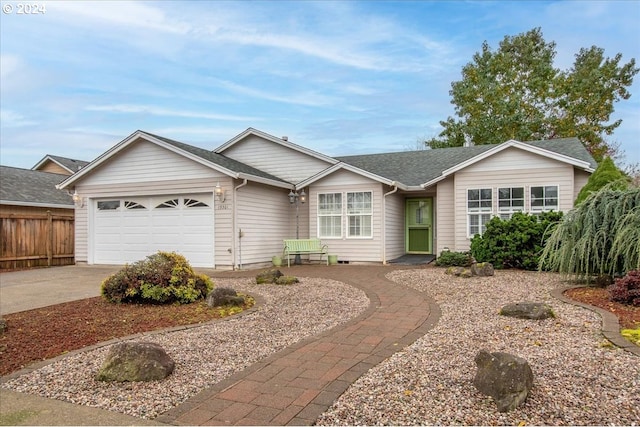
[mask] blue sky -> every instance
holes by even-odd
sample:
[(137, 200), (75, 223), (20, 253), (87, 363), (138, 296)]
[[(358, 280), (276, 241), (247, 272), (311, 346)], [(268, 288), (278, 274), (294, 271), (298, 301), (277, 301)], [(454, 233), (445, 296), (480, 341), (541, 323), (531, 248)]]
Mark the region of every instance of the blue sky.
[[(449, 94), (450, 83), (460, 79), (462, 68), (486, 39), (495, 50), (505, 35), (515, 35), (540, 26), (547, 42), (556, 41), (556, 67), (569, 69), (579, 48), (595, 45), (604, 48), (606, 57), (621, 53), (623, 64), (633, 58), (640, 59), (640, 1), (541, 1), (403, 1), (397, 2), (317, 1), (166, 1), (152, 2), (102, 1), (44, 2), (46, 13), (18, 14), (19, 2), (1, 1), (0, 164), (30, 168), (48, 153), (89, 161), (138, 129), (209, 149), (215, 148), (250, 126), (329, 155), (340, 155), (398, 151), (415, 148), (418, 140), (438, 135), (441, 121), (454, 113)], [(640, 163), (640, 76), (636, 76), (629, 99), (616, 104), (613, 118), (624, 122), (609, 140), (620, 143), (627, 163)]]

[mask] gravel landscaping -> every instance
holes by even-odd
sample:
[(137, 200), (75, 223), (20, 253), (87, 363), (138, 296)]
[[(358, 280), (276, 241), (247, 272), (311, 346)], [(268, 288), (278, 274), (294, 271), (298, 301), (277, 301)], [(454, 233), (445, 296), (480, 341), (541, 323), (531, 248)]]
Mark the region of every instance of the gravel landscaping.
[(176, 362), (175, 372), (165, 380), (147, 383), (106, 383), (93, 380), (106, 355), (108, 346), (70, 356), (5, 383), (2, 387), (18, 391), (124, 413), (138, 417), (152, 419), (210, 386), (247, 367), (259, 360), (300, 340), (317, 334), (357, 316), (368, 307), (369, 301), (364, 292), (339, 282), (322, 279), (300, 278), (301, 283), (291, 286), (255, 285), (255, 279), (216, 279), (216, 287), (231, 287), (240, 292), (262, 296), (265, 302), (254, 312), (186, 330), (153, 334), (143, 340), (159, 343)]
[[(354, 383), (318, 421), (319, 425), (638, 425), (640, 418), (640, 361), (637, 356), (609, 345), (600, 333), (601, 321), (599, 316), (591, 311), (561, 302), (550, 296), (549, 290), (562, 285), (557, 275), (526, 272), (498, 271), (494, 277), (465, 279), (446, 276), (441, 268), (392, 272), (389, 277), (400, 285), (410, 286), (429, 295), (441, 307), (442, 316), (436, 327), (416, 342), (372, 369)], [(472, 384), (476, 369), (474, 358), (480, 349), (508, 352), (527, 359), (534, 373), (534, 386), (524, 405), (508, 414), (498, 413), (492, 399), (479, 393)], [(537, 321), (508, 318), (498, 314), (501, 307), (509, 303), (522, 301), (545, 302), (553, 307), (556, 318)]]
[[(444, 274), (444, 269), (397, 270), (387, 276), (399, 286), (408, 286), (425, 293), (439, 305), (442, 315), (435, 327), (412, 345), (398, 352), (360, 377), (316, 422), (321, 425), (638, 425), (640, 418), (640, 361), (638, 357), (610, 345), (602, 336), (600, 316), (586, 309), (563, 303), (550, 296), (550, 290), (562, 285), (558, 275), (516, 271), (497, 271), (494, 277), (455, 278)], [(301, 283), (293, 286), (255, 285), (252, 279), (216, 279), (216, 286), (228, 286), (245, 293), (261, 296), (265, 302), (256, 312), (181, 331), (152, 334), (146, 338), (163, 346), (178, 363), (173, 375), (163, 381), (152, 383), (104, 384), (93, 379), (109, 348), (105, 347), (70, 356), (3, 384), (5, 388), (152, 419), (226, 377), (287, 346), (347, 321), (363, 312), (370, 303), (362, 291), (333, 280), (301, 278)], [(474, 358), (480, 349), (509, 352), (528, 360), (534, 373), (534, 386), (524, 405), (508, 414), (499, 413), (493, 401), (476, 390), (472, 383), (476, 369)], [(522, 301), (544, 302), (552, 306), (556, 317), (539, 321), (503, 317), (497, 313), (505, 304)]]

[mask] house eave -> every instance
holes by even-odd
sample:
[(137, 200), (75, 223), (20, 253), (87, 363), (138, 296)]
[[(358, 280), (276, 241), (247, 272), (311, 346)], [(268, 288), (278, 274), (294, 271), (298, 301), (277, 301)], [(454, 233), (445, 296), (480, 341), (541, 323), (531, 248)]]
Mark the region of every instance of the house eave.
[(0, 200), (0, 205), (9, 205), (31, 207), (56, 208), (67, 209), (73, 209), (76, 207), (72, 203), (67, 205), (65, 204), (43, 203), (35, 202), (18, 201), (4, 200)]
[(215, 170), (233, 178), (239, 178), (239, 173), (228, 169), (167, 143), (139, 130), (133, 133), (97, 158), (88, 165), (56, 186), (59, 189), (64, 189), (69, 187), (103, 163), (127, 147), (139, 138), (143, 139), (209, 168)]

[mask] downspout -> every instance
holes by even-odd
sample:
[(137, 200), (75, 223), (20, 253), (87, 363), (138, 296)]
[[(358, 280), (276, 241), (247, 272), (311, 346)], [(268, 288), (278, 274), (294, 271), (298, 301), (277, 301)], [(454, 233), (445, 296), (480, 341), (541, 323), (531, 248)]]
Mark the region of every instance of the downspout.
[(238, 205), (237, 200), (237, 191), (248, 184), (248, 180), (244, 179), (243, 183), (235, 187), (234, 188), (233, 198), (234, 203), (233, 208), (232, 223), (232, 230), (233, 238), (232, 236), (233, 256), (233, 270), (236, 270), (236, 266), (237, 246), (236, 242), (241, 238), (237, 229), (237, 210)]
[(386, 254), (386, 197), (399, 191), (395, 181), (390, 184), (395, 187), (393, 190), (388, 192), (383, 195), (382, 218), (382, 234), (383, 256), (383, 265), (387, 265)]

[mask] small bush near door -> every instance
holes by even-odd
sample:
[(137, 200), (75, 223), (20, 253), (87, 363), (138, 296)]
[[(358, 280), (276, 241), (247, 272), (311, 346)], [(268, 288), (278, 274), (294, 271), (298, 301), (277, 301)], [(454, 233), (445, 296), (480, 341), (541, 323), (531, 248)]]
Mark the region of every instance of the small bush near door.
[(207, 276), (195, 273), (184, 256), (178, 254), (160, 251), (157, 253), (149, 256), (145, 259), (126, 266), (102, 282), (101, 295), (107, 300), (114, 303), (146, 303), (155, 304), (188, 303), (205, 298), (213, 288), (213, 283)]
[(440, 256), (436, 260), (435, 264), (438, 266), (447, 267), (467, 267), (471, 265), (472, 260), (469, 252), (454, 252), (446, 250), (441, 252)]

